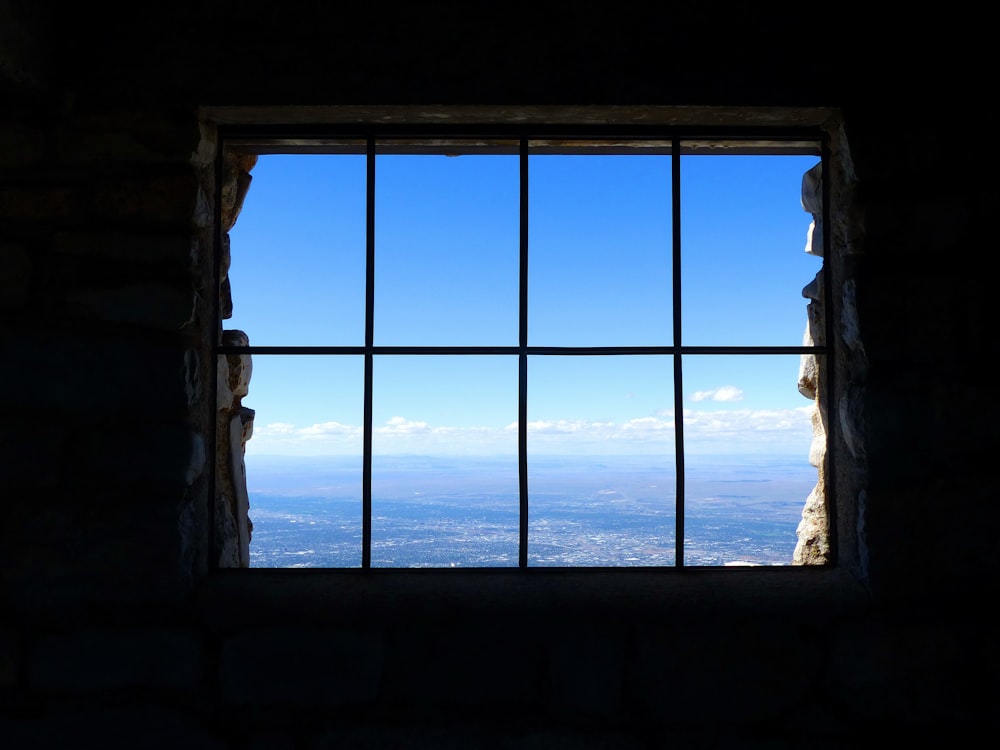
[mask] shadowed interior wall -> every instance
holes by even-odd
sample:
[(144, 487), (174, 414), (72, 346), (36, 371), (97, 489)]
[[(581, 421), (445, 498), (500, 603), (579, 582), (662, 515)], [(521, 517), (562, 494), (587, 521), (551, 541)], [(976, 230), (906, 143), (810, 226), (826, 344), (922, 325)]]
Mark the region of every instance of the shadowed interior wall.
[[(829, 9), (660, 8), (621, 3), (597, 13), (555, 3), (477, 13), (444, 1), (368, 10), (331, 4), (172, 3), (156, 12), (3, 0), (0, 4), (0, 390), (5, 420), (0, 457), (0, 735), (13, 747), (613, 747), (815, 745), (848, 748), (891, 731), (899, 739), (970, 737), (995, 729), (996, 632), (984, 605), (997, 580), (995, 489), (989, 456), (998, 436), (987, 362), (997, 348), (990, 317), (997, 158), (980, 96), (987, 69), (981, 18), (895, 20), (892, 27)], [(211, 570), (211, 439), (216, 412), (208, 346), (216, 329), (212, 265), (216, 208), (215, 125), (229, 117), (257, 123), (384, 115), (404, 106), (513, 118), (534, 105), (567, 122), (593, 117), (598, 105), (626, 118), (669, 107), (676, 118), (764, 117), (775, 108), (835, 108), (851, 158), (840, 231), (851, 252), (835, 290), (844, 358), (842, 423), (853, 430), (837, 485), (853, 490), (837, 521), (848, 552), (836, 567), (810, 570), (700, 570), (669, 576), (501, 571), (490, 575)], [(929, 53), (947, 40), (960, 51), (945, 58)]]

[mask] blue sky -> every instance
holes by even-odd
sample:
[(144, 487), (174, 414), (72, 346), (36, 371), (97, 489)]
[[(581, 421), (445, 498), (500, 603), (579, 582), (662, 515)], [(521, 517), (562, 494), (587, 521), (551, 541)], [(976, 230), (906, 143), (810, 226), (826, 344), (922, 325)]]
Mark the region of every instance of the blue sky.
[[(516, 345), (518, 334), (519, 183), (517, 155), (379, 155), (376, 160), (375, 345)], [(532, 156), (529, 161), (529, 251), (528, 344), (549, 346), (672, 345), (670, 155)], [(364, 343), (365, 157), (358, 155), (266, 155), (259, 158), (241, 215), (231, 232), (233, 314), (223, 327), (244, 330), (253, 345), (360, 345)], [(804, 252), (811, 216), (800, 206), (801, 180), (818, 156), (682, 156), (682, 343), (689, 345), (801, 345), (807, 304), (800, 292), (821, 268), (821, 259)], [(374, 453), (515, 454), (517, 443), (517, 357), (494, 355), (435, 357), (401, 355), (374, 359), (373, 444)], [(531, 356), (528, 373), (528, 449), (530, 453), (673, 453), (673, 366), (669, 356), (613, 357)], [(799, 355), (756, 355), (752, 357), (684, 356), (685, 449), (689, 453), (808, 454), (811, 403), (796, 391)], [(364, 360), (359, 356), (254, 355), (250, 392), (242, 402), (257, 412), (247, 454), (361, 454)]]

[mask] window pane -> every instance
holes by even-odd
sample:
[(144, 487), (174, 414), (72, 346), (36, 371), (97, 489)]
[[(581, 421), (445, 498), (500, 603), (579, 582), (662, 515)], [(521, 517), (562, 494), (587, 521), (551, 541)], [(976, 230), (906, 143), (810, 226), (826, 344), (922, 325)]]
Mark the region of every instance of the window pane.
[(681, 157), (682, 264), (683, 284), (682, 309), (683, 342), (687, 345), (801, 345), (806, 316), (806, 302), (801, 292), (815, 277), (823, 261), (804, 251), (812, 216), (804, 211), (801, 200), (802, 175), (819, 161), (811, 156), (748, 156), (686, 155)]
[(528, 335), (531, 346), (666, 345), (672, 344), (671, 301), (671, 188), (670, 157), (659, 155), (536, 155), (529, 158), (529, 234)]
[(668, 357), (626, 356), (530, 357), (528, 370), (529, 566), (639, 566), (674, 564), (675, 507), (674, 430), (672, 411), (672, 359)]
[(804, 504), (818, 481), (818, 469), (810, 464), (813, 431), (811, 419), (816, 402), (798, 393), (797, 385), (801, 358), (793, 355), (758, 355), (737, 357), (717, 356), (688, 356), (684, 358), (685, 411), (685, 564), (693, 566), (743, 564), (790, 565), (797, 538), (796, 531)]
[[(528, 566), (667, 566), (676, 564), (674, 355), (532, 355), (527, 364)], [(372, 395), (372, 567), (517, 567), (519, 550), (518, 357), (511, 355), (375, 355)], [(399, 153), (405, 146), (382, 144), (376, 160), (374, 333), (376, 346), (513, 346), (519, 342), (520, 159), (513, 153), (469, 154)], [(528, 343), (533, 346), (667, 346), (672, 344), (671, 157), (660, 154), (533, 153), (529, 169)], [(825, 435), (813, 435), (814, 401), (798, 392), (803, 360), (799, 355), (684, 355), (684, 565), (790, 565), (802, 509), (820, 479), (815, 457), (825, 451)], [(362, 345), (365, 338), (366, 158), (361, 154), (261, 155), (232, 239), (233, 317), (223, 325), (247, 331), (252, 345)], [(823, 260), (805, 252), (812, 216), (801, 207), (801, 180), (819, 157), (699, 155), (681, 157), (684, 344), (690, 346), (800, 346), (808, 319), (804, 287), (813, 286)], [(362, 556), (364, 356), (254, 356), (250, 392), (242, 401), (257, 413), (245, 456), (253, 536), (249, 553), (254, 567), (360, 567)]]
[(685, 465), (685, 564), (690, 566), (751, 565), (790, 565), (797, 540), (796, 529), (801, 518), (803, 505), (817, 483), (817, 470), (809, 465), (806, 457), (776, 457), (749, 454), (740, 456), (688, 456)]
[(808, 455), (812, 432), (809, 415), (815, 402), (799, 393), (798, 384), (802, 358), (798, 355), (688, 355), (683, 358), (684, 408), (684, 436), (686, 453), (739, 453), (754, 452), (791, 455)]
[(675, 472), (672, 457), (614, 455), (608, 457), (543, 455), (529, 458), (529, 524), (528, 565), (541, 567), (668, 566), (675, 564)]
[(483, 567), (518, 565), (519, 499), (517, 444), (517, 357), (439, 356), (387, 356), (375, 358), (373, 376), (372, 550), (372, 567)]
[(365, 338), (365, 200), (366, 168), (364, 155), (285, 155), (261, 155), (251, 173), (253, 180), (236, 223), (230, 232), (231, 264), (229, 274), (233, 300), (233, 314), (226, 326), (246, 331), (252, 345), (363, 345)]
[(252, 527), (250, 558), (252, 567), (359, 567), (361, 563), (362, 525), (362, 487), (363, 357), (351, 357), (254, 355), (249, 392), (242, 403), (255, 410), (253, 433), (246, 445), (245, 461)]
[(380, 155), (376, 160), (375, 344), (382, 345), (516, 345), (518, 334), (519, 235), (519, 184), (518, 157), (505, 155)]

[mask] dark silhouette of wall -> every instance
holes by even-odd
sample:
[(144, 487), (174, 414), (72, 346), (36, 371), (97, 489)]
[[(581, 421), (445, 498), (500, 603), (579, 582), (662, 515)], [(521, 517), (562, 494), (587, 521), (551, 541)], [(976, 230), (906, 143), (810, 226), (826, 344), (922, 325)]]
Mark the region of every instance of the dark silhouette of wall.
[[(826, 8), (774, 12), (760, 8), (535, 5), (474, 11), (461, 2), (352, 7), (334, 3), (171, 3), (154, 10), (0, 1), (0, 393), (5, 421), (0, 459), (0, 739), (5, 747), (321, 748), (346, 747), (857, 747), (882, 740), (956, 740), (996, 731), (997, 631), (987, 612), (997, 579), (995, 483), (990, 456), (998, 442), (989, 365), (997, 347), (990, 320), (997, 158), (983, 101), (989, 85), (984, 21), (898, 19), (884, 26)], [(527, 107), (829, 107), (838, 111), (856, 175), (851, 264), (865, 365), (851, 419), (864, 437), (864, 476), (850, 476), (851, 564), (812, 570), (702, 570), (667, 576), (585, 572), (393, 573), (209, 570), (209, 341), (211, 336), (212, 116), (321, 119), (330, 105)]]

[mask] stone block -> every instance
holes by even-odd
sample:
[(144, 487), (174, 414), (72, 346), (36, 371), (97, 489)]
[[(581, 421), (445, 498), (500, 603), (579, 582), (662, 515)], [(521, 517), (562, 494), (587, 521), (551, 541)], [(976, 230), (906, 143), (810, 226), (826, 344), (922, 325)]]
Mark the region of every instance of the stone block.
[(626, 658), (626, 633), (579, 626), (572, 626), (551, 635), (546, 682), (552, 692), (551, 703), (557, 713), (606, 720), (618, 720), (622, 709)]
[(74, 123), (78, 127), (63, 130), (58, 145), (59, 155), (68, 163), (76, 165), (99, 165), (108, 161), (127, 162), (134, 164), (157, 164), (175, 162), (187, 156), (193, 146), (188, 142), (186, 152), (183, 145), (176, 145), (174, 154), (163, 148), (150, 133), (137, 129), (125, 129), (133, 124), (121, 119), (114, 119), (103, 123)]
[(110, 288), (81, 289), (70, 293), (66, 300), (68, 312), (76, 317), (170, 331), (179, 331), (192, 324), (195, 314), (195, 295), (191, 289), (160, 283), (149, 283)]
[(65, 471), (64, 458), (69, 435), (58, 420), (39, 421), (36, 414), (8, 414), (6, 421), (7, 425), (0, 439), (0, 484), (10, 487), (30, 488), (56, 486), (62, 479)]
[(14, 186), (6, 186), (0, 189), (0, 220), (9, 225), (13, 225), (26, 222), (41, 222), (49, 225), (82, 221), (87, 217), (89, 210), (89, 194), (87, 190), (76, 186), (70, 187), (50, 183), (45, 186), (30, 185)]
[(501, 703), (508, 705), (531, 705), (539, 702), (546, 667), (540, 640), (525, 638), (523, 632), (513, 632), (506, 626), (491, 626), (478, 622), (474, 628), (456, 624), (401, 628), (393, 633), (386, 677), (386, 690), (393, 700), (417, 706), (443, 706), (462, 707), (483, 706)]
[(190, 232), (181, 232), (158, 234), (77, 231), (57, 233), (53, 238), (53, 248), (55, 252), (75, 256), (87, 256), (131, 263), (191, 267), (196, 257)]
[(0, 127), (0, 168), (14, 168), (25, 167), (38, 162), (44, 154), (44, 136), (41, 130), (27, 127), (17, 123), (2, 123)]
[(192, 368), (198, 363), (182, 345), (173, 346), (146, 341), (139, 337), (95, 337), (51, 329), (21, 330), (8, 328), (0, 330), (0, 348), (10, 355), (0, 360), (0, 406), (9, 409), (30, 407), (41, 412), (48, 410), (61, 412), (64, 418), (80, 415), (91, 415), (103, 421), (140, 410), (145, 413), (187, 415), (192, 381), (198, 378)]
[(47, 711), (44, 716), (12, 719), (0, 719), (0, 734), (8, 744), (4, 746), (21, 750), (53, 750), (57, 748), (100, 748), (104, 750), (178, 750), (230, 750), (232, 744), (220, 738), (195, 711), (183, 711), (164, 705), (130, 703), (122, 705), (89, 707), (69, 706)]
[(806, 694), (820, 692), (822, 671), (817, 670), (818, 644), (807, 641), (796, 629), (763, 618), (754, 623), (738, 620), (714, 623), (701, 621), (695, 626), (678, 621), (668, 626), (644, 626), (639, 629), (629, 671), (628, 699), (644, 721), (656, 723), (769, 721), (799, 709)]
[(957, 623), (950, 625), (928, 621), (926, 617), (914, 617), (912, 621), (874, 621), (847, 623), (835, 634), (830, 659), (830, 688), (835, 701), (846, 708), (855, 720), (874, 722), (900, 722), (914, 726), (925, 724), (937, 726), (975, 724), (983, 714), (994, 711), (993, 701), (985, 697), (989, 691), (995, 692), (996, 657), (995, 638), (984, 630)]
[(193, 171), (188, 173), (104, 180), (95, 185), (94, 209), (97, 219), (122, 224), (143, 224), (147, 227), (177, 228), (192, 227), (199, 188)]
[(74, 462), (77, 470), (87, 475), (102, 477), (105, 481), (125, 483), (144, 482), (161, 482), (177, 486), (188, 486), (201, 475), (206, 463), (206, 445), (201, 435), (183, 426), (150, 422), (93, 431), (78, 438), (74, 452)]
[(17, 633), (11, 629), (3, 628), (0, 632), (0, 690), (11, 688), (17, 681), (19, 666), (21, 662), (21, 640)]
[(325, 629), (273, 628), (245, 632), (228, 638), (223, 644), (220, 679), (224, 703), (240, 706), (294, 705), (303, 706), (352, 706), (371, 702), (377, 697), (382, 679), (384, 648), (381, 633)]
[(133, 485), (114, 488), (82, 484), (15, 494), (5, 507), (5, 523), (0, 526), (0, 547), (3, 551), (5, 606), (34, 622), (55, 622), (68, 628), (82, 612), (124, 610), (133, 619), (136, 613), (155, 613), (159, 606), (175, 606), (178, 598), (189, 594), (196, 562), (192, 553), (191, 530), (183, 524), (188, 505), (179, 503), (176, 490), (154, 483), (139, 490)]
[(32, 271), (32, 265), (27, 254), (24, 249), (8, 243), (0, 242), (0, 288), (0, 307), (7, 308), (14, 308), (22, 306), (26, 303), (29, 297)]
[(155, 628), (129, 630), (93, 629), (60, 634), (40, 635), (34, 639), (29, 658), (29, 681), (32, 689), (42, 693), (84, 693), (109, 690), (138, 689), (193, 691), (204, 677), (204, 651), (201, 635), (194, 631)]

